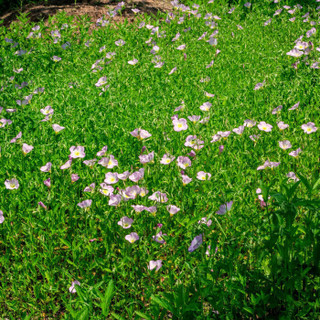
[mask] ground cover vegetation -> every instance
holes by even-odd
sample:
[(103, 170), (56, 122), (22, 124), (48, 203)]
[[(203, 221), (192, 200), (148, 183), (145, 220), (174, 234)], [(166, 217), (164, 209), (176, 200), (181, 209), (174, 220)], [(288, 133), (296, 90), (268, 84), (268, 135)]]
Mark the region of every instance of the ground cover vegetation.
[(44, 23), (32, 24), (24, 14), (9, 28), (1, 27), (0, 138), (0, 316), (6, 319), (319, 319), (320, 313), (319, 147), (319, 104), (320, 98), (319, 75), (320, 53), (319, 21), (320, 4), (315, 1), (298, 4), (294, 1), (257, 1), (252, 3), (211, 0), (207, 2), (173, 2), (174, 11), (151, 18), (135, 9), (135, 23), (112, 23), (113, 16), (121, 14), (124, 3), (120, 3), (109, 15), (96, 21), (94, 29), (86, 16), (75, 19), (62, 13)]

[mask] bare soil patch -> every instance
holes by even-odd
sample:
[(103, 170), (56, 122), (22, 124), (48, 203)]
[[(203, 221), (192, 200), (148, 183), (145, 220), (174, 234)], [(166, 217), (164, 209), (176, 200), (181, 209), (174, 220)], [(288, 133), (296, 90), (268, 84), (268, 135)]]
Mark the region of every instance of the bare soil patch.
[[(74, 0), (52, 0), (49, 2), (45, 2), (34, 5), (26, 5), (20, 10), (10, 11), (1, 16), (0, 15), (0, 20), (4, 20), (3, 25), (9, 27), (12, 21), (17, 21), (17, 18), (21, 12), (28, 13), (29, 20), (33, 22), (38, 22), (42, 20), (46, 21), (50, 17), (62, 11), (65, 11), (67, 15), (78, 17), (76, 16), (88, 15), (90, 19), (93, 23), (103, 16), (108, 17), (107, 13), (114, 9), (120, 1), (110, 0), (76, 0), (76, 4)], [(121, 15), (117, 15), (109, 20), (119, 22), (126, 19), (130, 22), (134, 21), (136, 14), (131, 10), (135, 8), (139, 9), (142, 13), (146, 13), (150, 15), (156, 15), (158, 11), (163, 12), (168, 12), (172, 9), (171, 0), (124, 0), (125, 4), (125, 8), (122, 10)]]

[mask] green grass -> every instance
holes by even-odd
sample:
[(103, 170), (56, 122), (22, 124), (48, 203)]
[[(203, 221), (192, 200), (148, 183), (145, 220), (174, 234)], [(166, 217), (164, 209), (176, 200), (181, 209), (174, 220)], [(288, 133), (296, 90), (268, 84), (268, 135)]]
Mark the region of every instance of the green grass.
[[(135, 23), (111, 24), (88, 31), (91, 24), (86, 17), (76, 20), (61, 13), (46, 26), (39, 22), (41, 38), (27, 38), (35, 25), (24, 16), (9, 28), (1, 27), (0, 67), (1, 71), (0, 118), (12, 120), (0, 128), (0, 206), (4, 219), (0, 227), (0, 319), (199, 319), (316, 319), (320, 317), (318, 291), (320, 286), (319, 173), (320, 129), (308, 134), (300, 126), (312, 121), (318, 129), (320, 104), (319, 70), (311, 66), (320, 59), (319, 16), (318, 3), (310, 1), (291, 16), (285, 8), (279, 16), (272, 16), (283, 5), (293, 6), (295, 1), (283, 1), (279, 4), (257, 0), (250, 9), (243, 6), (244, 2), (228, 5), (227, 1), (217, 0), (212, 4), (199, 1), (201, 17), (175, 10), (176, 17), (169, 23), (164, 22), (166, 15), (159, 14), (158, 21), (139, 14)], [(114, 194), (133, 185), (146, 188), (150, 193), (127, 201), (123, 199), (117, 207), (109, 205), (109, 197), (98, 192), (107, 172), (134, 172), (145, 168), (144, 178), (137, 182), (119, 180), (114, 186)], [(301, 34), (312, 50), (299, 59), (287, 55)], [(105, 156), (113, 155), (119, 166), (110, 169), (100, 166), (97, 153), (104, 146), (109, 146)], [(178, 156), (189, 156), (193, 165), (183, 170), (193, 181), (183, 186), (181, 170), (177, 165)], [(192, 149), (184, 145), (189, 134), (205, 142), (194, 158), (188, 155)], [(71, 146), (84, 146), (85, 158), (74, 158), (69, 169), (59, 169), (68, 161)], [(176, 133), (171, 119), (174, 115), (187, 120), (188, 129)], [(245, 127), (242, 136), (232, 132), (247, 119), (256, 120), (254, 128)], [(203, 17), (209, 12), (221, 18), (212, 29), (206, 25)], [(129, 133), (138, 128), (147, 130), (152, 136), (140, 141)], [(157, 191), (165, 193), (169, 201), (162, 204), (147, 198)], [(202, 233), (204, 242), (193, 252), (187, 252), (192, 240)], [(131, 205), (157, 206), (157, 212), (135, 212)], [(124, 229), (117, 223), (124, 215), (134, 220), (130, 228)], [(140, 164), (139, 155), (154, 152), (154, 162)], [(162, 266), (157, 272), (148, 270), (150, 260), (162, 260)], [(212, 143), (212, 137), (220, 131), (232, 131), (228, 137)], [(160, 38), (146, 27), (137, 28), (142, 21), (159, 28)], [(55, 111), (46, 122), (40, 110), (50, 105)], [(223, 215), (216, 214), (220, 206), (232, 200), (232, 208)], [(5, 180), (18, 179), (19, 189), (6, 189)], [(262, 131), (257, 126), (262, 120), (273, 126), (271, 133)], [(168, 166), (160, 163), (165, 152), (176, 157)], [(268, 160), (281, 163), (277, 167), (256, 170)], [(187, 117), (194, 115), (210, 119), (204, 123), (192, 123)], [(103, 91), (95, 85), (104, 75), (109, 86)], [(159, 223), (166, 243), (160, 244), (152, 239), (160, 230)], [(132, 232), (139, 234), (139, 240), (131, 244), (124, 237)], [(212, 174), (206, 182), (196, 178), (200, 170)], [(76, 205), (87, 199), (92, 199), (92, 205), (85, 210)], [(289, 140), (292, 147), (286, 151), (279, 147), (279, 141)], [(165, 64), (157, 69), (152, 61), (156, 54)], [(170, 216), (167, 205), (180, 207), (179, 213)], [(160, 49), (155, 55), (150, 52), (154, 45), (145, 42), (151, 38)], [(25, 106), (16, 102), (31, 94), (33, 98)], [(216, 30), (217, 45), (212, 46), (207, 41)], [(74, 280), (81, 282), (73, 294), (68, 290)], [(40, 167), (52, 162), (51, 172), (41, 172)], [(199, 109), (206, 101), (213, 104), (208, 112)], [(61, 36), (55, 44), (51, 33), (58, 29)], [(66, 128), (56, 134), (51, 124), (58, 124)], [(286, 177), (292, 171), (300, 179), (297, 183)], [(92, 183), (97, 184), (93, 193), (82, 191)], [(197, 223), (204, 217), (213, 221), (210, 226)], [(34, 147), (31, 152), (23, 154), (23, 143)], [(94, 158), (98, 159), (92, 168), (82, 162)], [(289, 125), (284, 131), (277, 128), (279, 120)], [(306, 32), (313, 27), (318, 31), (307, 39)], [(289, 152), (302, 148), (298, 157), (289, 156)], [(14, 143), (9, 143), (21, 130), (23, 136)], [(93, 63), (103, 58), (99, 68), (92, 69)], [(48, 178), (52, 180), (50, 189), (42, 182)], [(278, 105), (284, 106), (280, 112), (271, 114)], [(79, 174), (79, 179), (72, 183), (71, 174)], [(119, 39), (126, 41), (122, 47), (114, 44)], [(34, 89), (45, 87), (42, 93), (33, 94)], [(108, 52), (116, 52), (112, 59), (105, 58)], [(250, 139), (251, 135), (261, 135), (257, 142)], [(134, 66), (127, 63), (134, 58), (139, 60)], [(288, 109), (300, 101), (299, 107), (293, 111)], [(257, 83), (265, 83), (259, 90), (254, 90)], [(177, 41), (171, 41), (179, 31), (181, 35)], [(184, 43), (187, 47), (182, 51), (176, 49)], [(17, 50), (25, 50), (27, 54), (17, 55)], [(183, 101), (184, 109), (174, 111)], [(53, 56), (61, 57), (61, 61), (53, 62)], [(186, 20), (179, 24), (179, 17), (184, 15)], [(307, 22), (303, 17), (308, 11), (310, 15)], [(71, 45), (65, 49), (60, 46), (67, 42)], [(257, 187), (263, 192), (258, 200)], [(261, 200), (270, 197), (266, 206)], [(216, 96), (207, 98), (205, 91)], [(205, 31), (207, 37), (197, 40)], [(291, 65), (299, 60), (297, 69)], [(19, 89), (23, 81), (29, 84)], [(263, 26), (271, 17), (272, 23)], [(295, 15), (295, 22), (287, 21)], [(176, 66), (176, 73), (168, 74)]]

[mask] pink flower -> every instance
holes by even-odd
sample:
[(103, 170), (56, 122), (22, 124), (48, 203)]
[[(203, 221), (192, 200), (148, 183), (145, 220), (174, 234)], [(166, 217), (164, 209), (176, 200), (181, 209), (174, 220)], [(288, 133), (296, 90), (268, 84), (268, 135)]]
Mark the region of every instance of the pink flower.
[(250, 128), (255, 126), (256, 125), (256, 121), (254, 120), (246, 119), (244, 122), (244, 126), (248, 127)]
[(98, 152), (97, 155), (98, 156), (103, 156), (106, 152), (108, 147), (106, 146), (105, 146), (101, 149), (102, 150)]
[(11, 190), (20, 188), (19, 187), (19, 183), (17, 179), (14, 178), (10, 180), (5, 180), (5, 185), (6, 189), (10, 189)]
[(137, 171), (133, 173), (129, 176), (129, 180), (134, 181), (132, 182), (137, 182), (142, 179), (143, 179), (144, 175), (144, 168), (142, 168)]
[(78, 174), (72, 174), (71, 177), (71, 181), (74, 182), (78, 180), (80, 178)]
[(130, 174), (130, 172), (128, 171), (123, 172), (122, 174), (118, 174), (118, 178), (121, 180), (127, 180)]
[(64, 129), (66, 128), (57, 124), (53, 124), (52, 127), (56, 134)]
[(292, 111), (293, 110), (297, 109), (299, 107), (300, 101), (298, 102), (290, 108), (288, 110)]
[(122, 228), (126, 229), (130, 228), (133, 222), (133, 221), (134, 220), (129, 218), (125, 216), (121, 218), (119, 222), (118, 220), (118, 226), (119, 224)]
[(192, 180), (193, 179), (188, 176), (183, 174), (182, 175), (182, 179), (183, 185), (185, 185), (191, 182)]
[(259, 130), (267, 132), (271, 132), (271, 131), (273, 127), (272, 125), (265, 123), (267, 122), (261, 121), (258, 125)]
[(16, 139), (20, 139), (22, 136), (22, 132), (20, 131), (17, 136), (10, 141), (10, 143), (14, 143), (18, 140)]
[(202, 180), (209, 180), (211, 178), (211, 174), (209, 173), (203, 172), (205, 171), (201, 171), (197, 173), (197, 179)]
[(156, 201), (162, 203), (164, 203), (168, 201), (168, 199), (165, 193), (160, 193), (162, 192), (158, 191), (156, 192), (155, 192), (150, 196), (147, 198), (150, 200)]
[(45, 108), (40, 110), (41, 113), (46, 116), (50, 115), (54, 113), (54, 111), (51, 106), (46, 106)]
[(60, 167), (61, 170), (67, 169), (71, 167), (72, 161), (73, 160), (68, 160), (65, 164)]
[(179, 156), (177, 159), (177, 163), (180, 168), (185, 169), (188, 167), (190, 167), (192, 163), (191, 164), (191, 160), (187, 157)]
[(97, 160), (98, 159), (90, 159), (92, 160), (87, 160), (83, 161), (83, 163), (91, 168), (92, 168)]
[(42, 208), (47, 209), (47, 208), (43, 202), (41, 200), (39, 203), (38, 201), (38, 206), (39, 204)]
[(154, 151), (152, 151), (152, 152), (146, 155), (140, 155), (139, 158), (141, 163), (143, 164), (148, 163), (154, 160)]
[(162, 260), (155, 260), (157, 261), (151, 260), (149, 263), (148, 269), (151, 270), (156, 269), (156, 273), (162, 266)]
[(109, 169), (111, 169), (116, 166), (118, 166), (118, 162), (114, 157), (113, 155), (109, 155), (111, 156), (107, 158), (103, 158), (97, 163)]
[(4, 218), (3, 212), (4, 211), (0, 210), (0, 224), (2, 224), (3, 223), (5, 219)]
[(285, 140), (283, 141), (279, 141), (279, 145), (281, 149), (286, 150), (292, 147), (292, 146), (289, 140)]
[(231, 202), (227, 202), (226, 204), (221, 205), (219, 209), (216, 213), (220, 215), (224, 215), (227, 211), (230, 211), (233, 204), (233, 201), (229, 201)]
[(84, 192), (93, 192), (95, 187), (95, 183), (90, 184), (89, 186), (85, 187)]
[(162, 244), (166, 242), (165, 241), (162, 236), (166, 236), (168, 234), (162, 234), (162, 231), (161, 231), (154, 236), (152, 236), (152, 239), (157, 242)]
[(200, 107), (200, 110), (205, 111), (209, 111), (212, 105), (212, 103), (208, 102), (203, 103)]
[(172, 121), (172, 122), (174, 126), (174, 131), (179, 132), (185, 130), (187, 130), (188, 129), (187, 120), (183, 118), (179, 119), (176, 119)]
[(51, 172), (52, 163), (50, 162), (49, 161), (46, 165), (41, 167), (40, 170), (43, 172)]
[(200, 224), (205, 224), (209, 227), (211, 226), (212, 222), (212, 221), (210, 218), (208, 221), (207, 217), (202, 217), (204, 218), (200, 218), (202, 219), (197, 222)]
[(283, 108), (283, 106), (281, 105), (272, 110), (272, 114), (275, 114), (280, 113), (280, 112)]
[(166, 208), (170, 214), (171, 216), (175, 214), (181, 210), (181, 209), (176, 206), (172, 205), (168, 205)]
[(164, 154), (164, 155), (161, 160), (160, 163), (166, 165), (170, 164), (175, 158), (174, 156), (170, 156), (169, 154)]
[(279, 129), (282, 130), (283, 130), (289, 127), (289, 125), (284, 123), (285, 122), (281, 121), (277, 123)]
[(25, 143), (23, 143), (22, 148), (22, 150), (24, 154), (25, 155), (32, 151), (34, 148), (34, 147)]
[(118, 173), (115, 173), (109, 172), (105, 174), (105, 178), (104, 182), (107, 184), (114, 184), (118, 182), (119, 181), (118, 177)]
[(131, 234), (125, 236), (125, 239), (131, 243), (133, 243), (138, 240), (139, 240), (139, 237), (137, 233), (134, 232), (130, 233)]
[(296, 177), (296, 176), (294, 172), (289, 172), (287, 175), (288, 178), (296, 182), (300, 180)]
[(194, 115), (192, 116), (188, 116), (188, 119), (194, 123), (198, 122), (201, 118), (201, 116)]
[(91, 206), (92, 202), (92, 200), (90, 199), (86, 200), (85, 200), (77, 204), (80, 208), (87, 208)]
[(133, 131), (129, 133), (131, 134), (131, 135), (138, 138), (140, 140), (142, 140), (148, 138), (152, 136), (148, 131), (138, 128)]
[(70, 156), (72, 158), (83, 158), (85, 157), (84, 148), (83, 146), (76, 146), (78, 147), (73, 146), (69, 149), (71, 153)]
[(75, 282), (74, 280), (69, 288), (69, 292), (72, 293), (76, 293), (76, 286), (80, 286), (80, 282), (76, 280)]
[(290, 156), (297, 157), (298, 156), (301, 151), (302, 153), (302, 149), (301, 148), (297, 148), (299, 149), (293, 151), (289, 153)]
[(146, 208), (146, 207), (142, 205), (134, 205), (130, 206), (135, 210), (135, 212), (139, 213), (147, 209)]
[(301, 127), (304, 131), (305, 133), (310, 134), (317, 131), (317, 127), (314, 126), (316, 125), (312, 122), (308, 122), (307, 124), (303, 124)]
[(49, 177), (47, 180), (43, 181), (44, 185), (48, 187), (49, 189), (51, 186), (51, 180)]
[(116, 206), (120, 204), (121, 200), (121, 195), (117, 194), (116, 195), (112, 194), (110, 195), (110, 199), (108, 203), (111, 206)]

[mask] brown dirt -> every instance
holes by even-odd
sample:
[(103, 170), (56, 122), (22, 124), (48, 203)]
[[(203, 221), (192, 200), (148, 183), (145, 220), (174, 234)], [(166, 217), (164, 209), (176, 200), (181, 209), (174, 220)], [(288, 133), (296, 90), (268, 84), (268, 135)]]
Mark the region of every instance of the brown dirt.
[(29, 21), (36, 22), (48, 20), (49, 16), (53, 16), (61, 11), (65, 11), (67, 15), (78, 17), (76, 16), (88, 15), (93, 24), (98, 19), (104, 16), (108, 20), (116, 22), (120, 22), (126, 19), (130, 22), (133, 22), (136, 16), (131, 9), (136, 8), (140, 10), (142, 14), (146, 13), (150, 15), (156, 15), (158, 11), (163, 12), (168, 12), (172, 9), (171, 0), (123, 0), (125, 3), (125, 9), (122, 10), (121, 16), (119, 15), (111, 19), (106, 13), (114, 9), (120, 1), (112, 0), (77, 0), (75, 4), (75, 0), (50, 0), (49, 3), (42, 3), (34, 5), (26, 5), (20, 10), (10, 11), (1, 16), (0, 15), (0, 20), (4, 20), (2, 25), (9, 27), (12, 21), (16, 21), (20, 13), (28, 13)]

